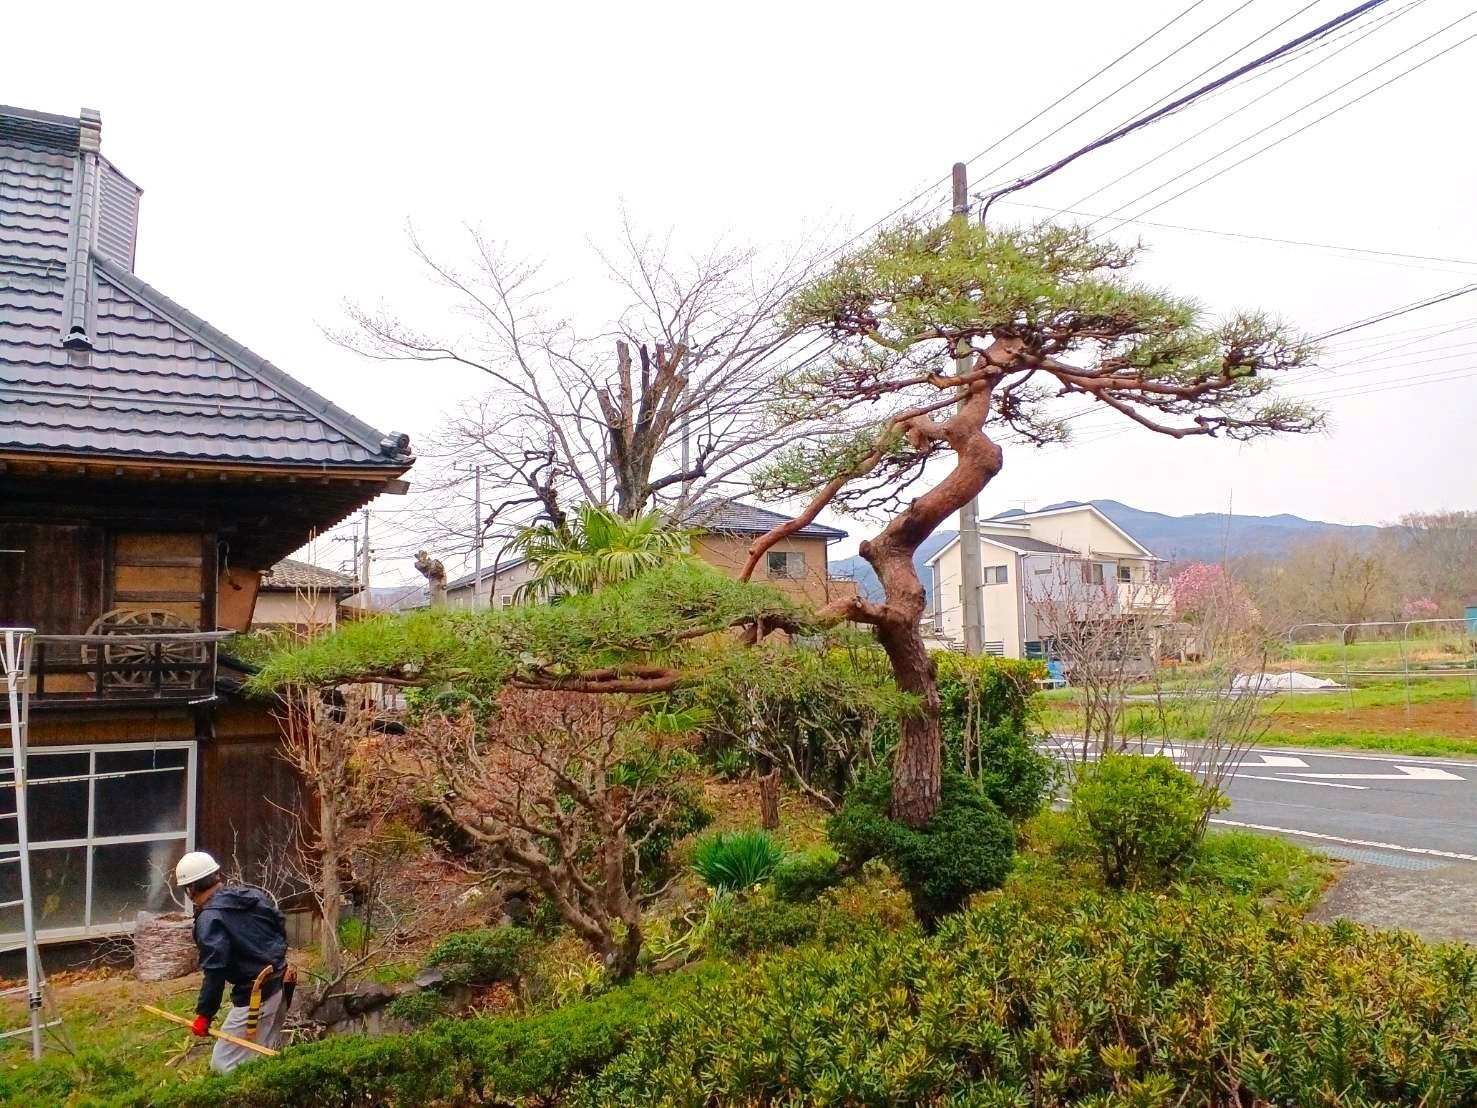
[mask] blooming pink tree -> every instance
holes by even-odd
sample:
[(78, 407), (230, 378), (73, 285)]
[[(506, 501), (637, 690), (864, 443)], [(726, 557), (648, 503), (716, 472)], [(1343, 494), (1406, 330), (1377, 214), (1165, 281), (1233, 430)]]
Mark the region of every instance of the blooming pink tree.
[(1175, 618), (1190, 622), (1200, 622), (1211, 608), (1232, 609), (1227, 614), (1248, 623), (1255, 622), (1257, 613), (1249, 593), (1244, 586), (1229, 575), (1222, 565), (1197, 561), (1189, 565), (1174, 576), (1170, 584)]
[(1401, 618), (1407, 620), (1415, 620), (1436, 618), (1439, 614), (1440, 608), (1439, 603), (1428, 597), (1419, 597), (1404, 601), (1401, 608)]

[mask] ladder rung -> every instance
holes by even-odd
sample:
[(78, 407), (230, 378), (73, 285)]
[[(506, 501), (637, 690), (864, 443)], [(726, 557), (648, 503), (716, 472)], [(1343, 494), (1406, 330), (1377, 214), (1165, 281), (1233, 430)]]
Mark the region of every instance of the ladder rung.
[[(30, 1034), (32, 1029), (28, 1026), (9, 1031), (0, 1032), (0, 1039), (9, 1038), (25, 1034)], [(59, 1018), (40, 1025), (42, 1029), (49, 1029), (60, 1025), (62, 1021)]]
[(4, 902), (0, 902), (0, 909), (21, 906), (25, 903), (23, 899), (18, 899)]

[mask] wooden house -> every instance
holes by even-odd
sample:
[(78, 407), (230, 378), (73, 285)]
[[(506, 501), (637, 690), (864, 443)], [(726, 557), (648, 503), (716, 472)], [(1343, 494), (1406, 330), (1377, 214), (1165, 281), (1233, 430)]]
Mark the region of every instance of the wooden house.
[[(247, 874), (284, 845), (300, 790), (277, 751), (278, 731), (269, 704), (241, 696), (239, 676), (221, 661), (221, 640), (249, 626), (263, 571), (382, 492), (405, 490), (400, 477), (413, 461), (405, 435), (379, 434), (145, 283), (133, 273), (140, 190), (101, 153), (98, 113), (73, 118), (0, 107), (0, 625), (34, 627), (29, 814), (38, 927), (43, 940), (93, 938), (129, 928), (138, 910), (168, 906), (168, 874), (180, 853), (200, 847)], [(0, 940), (19, 929), (18, 909), (0, 911)], [(16, 827), (0, 808), (0, 852)], [(0, 873), (0, 902), (13, 899), (12, 878)]]

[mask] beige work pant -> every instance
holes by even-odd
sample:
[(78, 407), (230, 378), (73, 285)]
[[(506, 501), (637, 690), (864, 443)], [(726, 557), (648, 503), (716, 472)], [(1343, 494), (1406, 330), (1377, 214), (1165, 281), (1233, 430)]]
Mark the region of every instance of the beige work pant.
[[(262, 1002), (255, 1042), (262, 1046), (275, 1049), (280, 1043), (282, 1029), (287, 1012), (283, 1002), (283, 989), (279, 988), (273, 995)], [(263, 1056), (253, 1051), (218, 1038), (214, 1044), (209, 1066), (218, 1073), (229, 1073), (243, 1063)], [(242, 1038), (246, 1037), (247, 1018), (249, 1009), (245, 1006), (232, 1006), (219, 1030)]]

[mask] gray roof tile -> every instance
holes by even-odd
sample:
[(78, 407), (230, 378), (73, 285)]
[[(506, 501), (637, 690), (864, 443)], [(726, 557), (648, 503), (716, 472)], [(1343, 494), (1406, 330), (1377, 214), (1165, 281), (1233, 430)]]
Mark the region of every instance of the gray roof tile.
[(350, 575), (320, 567), (294, 559), (284, 559), (272, 567), (262, 578), (261, 589), (272, 591), (295, 591), (301, 589), (314, 589), (336, 592), (346, 592), (357, 588), (357, 579)]
[[(74, 211), (88, 205), (74, 200), (80, 121), (0, 106), (0, 450), (245, 463), (404, 470), (412, 460), (400, 436), (385, 436), (331, 403), (134, 276), (130, 269), (138, 189), (104, 159), (98, 158), (105, 185), (98, 248), (80, 257), (75, 274), (68, 269)], [(86, 301), (92, 350), (80, 353), (64, 349), (68, 289), (76, 282)]]
[[(714, 501), (701, 502), (690, 509), (683, 521), (687, 525), (714, 532), (737, 534), (763, 534), (794, 517), (736, 501)], [(845, 531), (819, 523), (811, 523), (795, 532), (798, 537), (817, 537), (836, 541), (847, 536)]]

